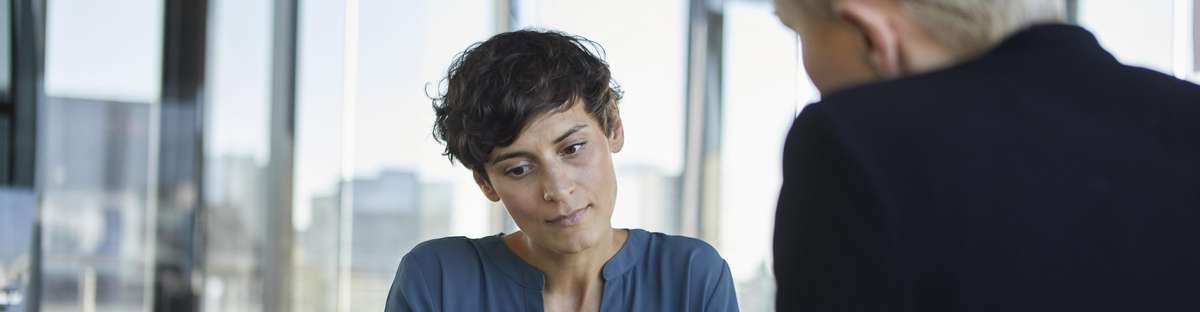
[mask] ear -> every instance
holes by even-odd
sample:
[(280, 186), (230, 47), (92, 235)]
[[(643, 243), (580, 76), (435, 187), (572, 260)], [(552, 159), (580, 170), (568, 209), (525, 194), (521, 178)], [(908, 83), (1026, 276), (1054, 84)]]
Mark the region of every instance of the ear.
[(480, 188), (483, 193), (490, 201), (494, 202), (498, 202), (500, 198), (488, 179), (478, 172), (475, 172), (473, 175), (476, 183)]
[(845, 0), (835, 2), (835, 13), (841, 19), (849, 24), (863, 35), (868, 60), (876, 72), (882, 77), (889, 78), (899, 76), (902, 72), (899, 41), (900, 30), (893, 21), (893, 15), (900, 11), (899, 5), (896, 1), (882, 0)]
[(618, 110), (615, 104), (611, 104), (609, 109), (612, 111), (612, 119), (610, 120), (611, 130), (608, 139), (610, 147), (610, 151), (613, 153), (617, 153), (622, 149), (624, 142), (624, 137), (623, 124)]

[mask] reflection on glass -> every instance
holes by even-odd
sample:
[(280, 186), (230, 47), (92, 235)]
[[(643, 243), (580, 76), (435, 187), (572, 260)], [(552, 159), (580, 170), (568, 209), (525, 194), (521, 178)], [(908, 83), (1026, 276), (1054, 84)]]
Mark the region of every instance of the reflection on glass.
[(157, 131), (150, 123), (150, 106), (139, 103), (108, 102), (50, 97), (43, 103), (41, 129), (39, 133), (43, 157), (38, 160), (43, 172), (41, 209), (43, 262), (42, 264), (42, 311), (141, 311), (149, 305), (151, 289), (148, 279), (153, 266), (151, 262), (153, 241), (149, 234), (152, 228), (149, 174), (151, 133)]
[(206, 239), (205, 243), (206, 273), (202, 307), (207, 311), (254, 311), (263, 309), (264, 287), (274, 287), (263, 284), (265, 267), (284, 264), (265, 263), (267, 247), (269, 208), (267, 199), (269, 195), (267, 173), (271, 77), (272, 1), (252, 1), (220, 0), (210, 2), (208, 65), (204, 161)]
[[(686, 48), (687, 0), (656, 1), (618, 0), (614, 1), (573, 1), (524, 0), (515, 2), (520, 27), (534, 27), (558, 30), (593, 40), (602, 46), (614, 78), (625, 92), (619, 108), (627, 136), (624, 149), (613, 157), (620, 191), (612, 217), (613, 227), (642, 228), (655, 232), (678, 233), (680, 208), (680, 176), (682, 172)], [(620, 19), (621, 23), (613, 23), (614, 18)]]

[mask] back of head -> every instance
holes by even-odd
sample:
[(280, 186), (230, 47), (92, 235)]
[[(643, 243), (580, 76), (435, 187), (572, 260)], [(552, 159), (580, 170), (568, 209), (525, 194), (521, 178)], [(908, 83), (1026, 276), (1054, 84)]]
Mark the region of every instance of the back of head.
[[(1059, 22), (1065, 20), (1065, 2), (1061, 0), (881, 0), (885, 1), (898, 1), (910, 17), (932, 35), (951, 52), (960, 56), (972, 55), (987, 49), (1012, 33), (1033, 24)], [(796, 2), (808, 18), (833, 18), (836, 1), (862, 1), (860, 0), (780, 0)]]

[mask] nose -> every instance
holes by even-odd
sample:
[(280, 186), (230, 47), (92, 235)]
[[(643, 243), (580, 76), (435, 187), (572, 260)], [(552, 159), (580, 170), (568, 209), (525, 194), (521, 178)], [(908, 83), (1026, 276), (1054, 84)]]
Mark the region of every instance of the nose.
[(568, 197), (575, 191), (575, 184), (568, 169), (561, 165), (545, 166), (545, 175), (543, 183), (544, 191), (543, 198), (547, 201), (552, 201), (565, 202)]

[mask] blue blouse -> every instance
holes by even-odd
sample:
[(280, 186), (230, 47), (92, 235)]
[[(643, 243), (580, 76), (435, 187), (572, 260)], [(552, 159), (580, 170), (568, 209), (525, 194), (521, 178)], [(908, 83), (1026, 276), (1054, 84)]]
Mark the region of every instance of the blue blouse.
[[(526, 263), (509, 250), (499, 235), (476, 239), (453, 237), (431, 240), (418, 245), (403, 258), (387, 299), (386, 311), (543, 311), (544, 274)], [(603, 288), (600, 311), (738, 311), (733, 282), (728, 265), (711, 245), (696, 239), (632, 229), (622, 247), (602, 268)]]

